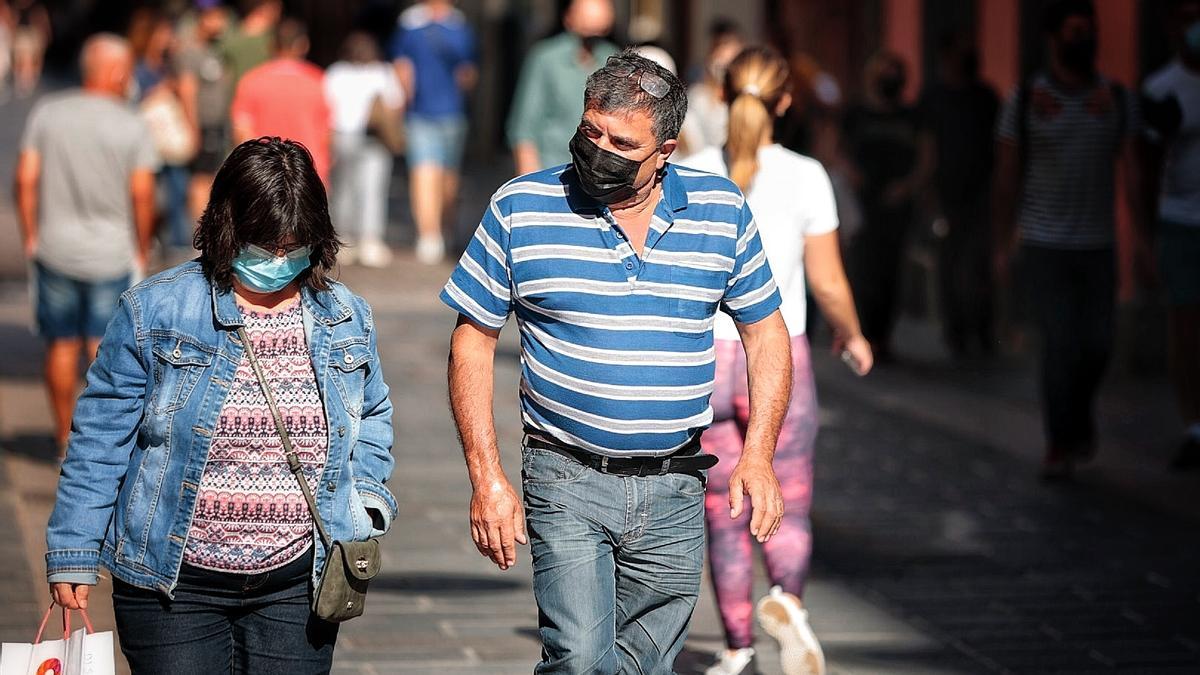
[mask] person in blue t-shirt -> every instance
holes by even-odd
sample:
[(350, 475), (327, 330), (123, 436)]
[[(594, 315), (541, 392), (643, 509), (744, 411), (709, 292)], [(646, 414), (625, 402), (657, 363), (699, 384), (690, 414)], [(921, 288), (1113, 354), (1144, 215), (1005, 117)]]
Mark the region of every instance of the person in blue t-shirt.
[(474, 86), (478, 77), (475, 37), (463, 14), (448, 0), (424, 0), (401, 13), (389, 51), (410, 104), (407, 115), (411, 205), (417, 229), (416, 256), (422, 263), (435, 264), (444, 257), (443, 227), (450, 221), (459, 183), (459, 168), (466, 132), (466, 95)]

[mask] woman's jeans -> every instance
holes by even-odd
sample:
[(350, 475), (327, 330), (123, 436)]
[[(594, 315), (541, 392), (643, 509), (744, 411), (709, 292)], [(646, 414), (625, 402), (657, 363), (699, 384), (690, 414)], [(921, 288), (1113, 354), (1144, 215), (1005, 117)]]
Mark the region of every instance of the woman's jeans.
[(383, 241), (387, 217), (389, 191), (393, 162), (393, 156), (378, 140), (365, 134), (339, 133), (333, 137), (334, 163), (332, 179), (332, 207), (335, 226), (355, 244), (370, 240)]
[(704, 553), (704, 483), (696, 476), (681, 474), (625, 477), (601, 473), (552, 451), (524, 448), (523, 486), (534, 573), (534, 593), (539, 609), (539, 628), (544, 650), (534, 673), (613, 675), (617, 673), (670, 674), (676, 656), (682, 648), (699, 591)]
[(204, 570), (183, 564), (173, 600), (156, 591), (141, 589), (114, 579), (113, 599), (121, 647), (134, 675), (160, 673), (176, 675), (217, 675), (221, 673), (264, 675), (299, 675), (329, 673), (339, 625), (322, 621), (311, 614), (309, 590), (312, 558), (310, 553), (284, 567), (261, 574), (234, 574)]

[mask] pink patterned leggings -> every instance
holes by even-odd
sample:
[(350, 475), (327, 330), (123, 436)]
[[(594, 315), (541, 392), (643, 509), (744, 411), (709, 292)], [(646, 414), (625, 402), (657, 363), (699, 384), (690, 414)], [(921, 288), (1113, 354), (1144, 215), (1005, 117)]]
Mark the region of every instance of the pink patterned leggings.
[[(710, 472), (705, 505), (711, 575), (728, 648), (737, 650), (753, 644), (752, 602), (753, 542), (749, 529), (750, 509), (735, 521), (729, 517), (729, 479), (742, 451), (749, 410), (746, 360), (740, 341), (716, 340), (716, 386), (711, 401), (715, 423), (701, 436), (704, 450), (719, 457), (720, 461)], [(793, 336), (791, 343), (794, 380), (790, 405), (780, 434), (774, 464), (785, 502), (785, 514), (778, 533), (762, 547), (770, 582), (800, 597), (808, 572), (812, 546), (809, 514), (812, 497), (813, 453), (818, 424), (816, 396), (807, 337)]]

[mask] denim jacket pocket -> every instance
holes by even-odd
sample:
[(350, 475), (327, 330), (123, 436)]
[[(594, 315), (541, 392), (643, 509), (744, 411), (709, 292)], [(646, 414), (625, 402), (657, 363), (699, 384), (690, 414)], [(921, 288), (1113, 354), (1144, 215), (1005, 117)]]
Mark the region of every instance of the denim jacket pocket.
[(344, 402), (348, 413), (357, 420), (361, 417), (364, 397), (364, 389), (368, 370), (371, 365), (371, 351), (366, 339), (353, 338), (336, 343), (331, 346), (330, 357), (334, 375), (333, 382)]
[(165, 414), (175, 412), (184, 406), (201, 375), (212, 363), (213, 351), (189, 337), (169, 332), (156, 332), (151, 335), (154, 360), (154, 372), (153, 391), (149, 407), (154, 413)]

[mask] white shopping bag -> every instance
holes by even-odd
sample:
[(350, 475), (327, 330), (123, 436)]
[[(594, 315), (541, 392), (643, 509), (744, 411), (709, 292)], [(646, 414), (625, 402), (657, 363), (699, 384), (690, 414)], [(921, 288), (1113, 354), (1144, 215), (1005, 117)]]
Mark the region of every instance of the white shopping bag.
[(71, 633), (69, 613), (63, 610), (64, 639), (42, 641), (42, 635), (53, 609), (52, 604), (44, 616), (33, 643), (4, 643), (0, 648), (0, 675), (115, 675), (112, 632), (95, 633), (85, 612), (81, 612), (86, 627)]

